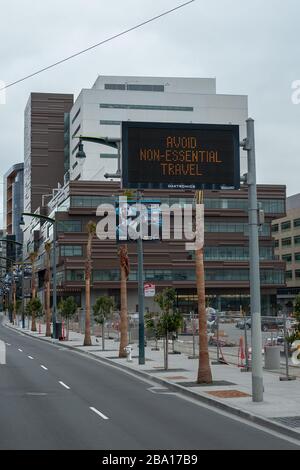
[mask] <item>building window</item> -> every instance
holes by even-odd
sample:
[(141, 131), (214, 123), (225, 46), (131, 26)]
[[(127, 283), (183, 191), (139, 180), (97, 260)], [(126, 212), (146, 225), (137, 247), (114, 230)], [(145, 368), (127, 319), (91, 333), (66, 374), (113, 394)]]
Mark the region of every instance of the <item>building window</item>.
[(282, 247), (284, 247), (291, 246), (292, 244), (292, 239), (290, 238), (286, 238), (282, 239)]
[[(209, 198), (205, 200), (205, 209), (220, 209), (237, 210), (248, 211), (248, 203), (247, 199), (219, 199)], [(284, 213), (285, 208), (285, 204), (283, 200), (260, 200), (261, 206), (265, 213), (278, 214)]]
[(77, 150), (79, 146), (79, 142), (78, 142), (72, 151), (72, 155), (74, 155), (74, 154)]
[(77, 257), (75, 256), (82, 257), (83, 255), (83, 250), (81, 245), (61, 245), (60, 249), (60, 253), (62, 257)]
[[(248, 247), (227, 246), (225, 247), (205, 247), (205, 261), (228, 261), (233, 260), (238, 261), (249, 260), (249, 251)], [(265, 260), (270, 260), (274, 259), (273, 248), (271, 247), (260, 247), (260, 259)], [(194, 253), (190, 253), (192, 254), (192, 259), (194, 259)]]
[(295, 261), (296, 263), (300, 263), (300, 253), (298, 252), (299, 253), (295, 253)]
[(288, 263), (291, 263), (292, 261), (292, 254), (285, 254), (287, 255), (282, 255), (282, 261), (284, 261)]
[(113, 120), (100, 120), (100, 125), (115, 125), (119, 126), (121, 125), (121, 121)]
[(81, 125), (80, 123), (72, 135), (72, 138), (74, 138), (77, 134), (81, 127)]
[(296, 279), (300, 279), (300, 270), (295, 270), (295, 277)]
[(294, 236), (294, 244), (296, 245), (300, 245), (300, 236), (296, 236), (295, 238)]
[(193, 107), (181, 106), (167, 106), (151, 105), (147, 105), (125, 104), (104, 103), (100, 103), (100, 108), (107, 109), (122, 109), (143, 110), (165, 111), (174, 111), (191, 112), (195, 111)]
[(73, 124), (80, 113), (81, 109), (80, 107), (72, 119), (71, 123), (72, 121), (72, 125)]
[(289, 221), (285, 222), (284, 221), (281, 225), (281, 229), (282, 231), (286, 231), (291, 229), (291, 222)]
[(115, 204), (115, 198), (111, 197), (99, 196), (71, 196), (71, 207), (77, 207), (96, 208), (101, 204)]
[(84, 270), (67, 270), (66, 273), (66, 280), (69, 281), (77, 282), (81, 282), (85, 280), (85, 274)]
[(293, 271), (286, 271), (285, 276), (286, 281), (290, 281), (293, 280)]
[(272, 233), (278, 233), (279, 231), (279, 225), (277, 224), (273, 225), (272, 226)]
[(128, 84), (127, 86), (127, 90), (132, 91), (145, 91), (160, 92), (164, 92), (164, 85), (151, 85), (133, 84)]
[(58, 222), (58, 232), (81, 232), (82, 230), (82, 224), (80, 220), (64, 220), (66, 221), (61, 220), (59, 221)]
[(109, 270), (94, 270), (92, 276), (92, 278), (94, 282), (109, 281), (115, 282), (120, 280), (120, 271), (117, 269), (113, 269)]
[[(246, 236), (248, 236), (249, 230), (249, 226), (248, 224), (240, 223), (220, 223), (209, 222), (205, 223), (205, 232), (210, 233), (242, 233)], [(266, 223), (262, 226), (262, 230), (260, 233), (261, 236), (266, 236), (266, 237), (270, 236), (270, 225)]]
[(295, 219), (294, 222), (294, 228), (296, 228), (300, 227), (300, 219)]
[(125, 90), (126, 88), (125, 89), (125, 84), (105, 84), (104, 87), (104, 89), (109, 90)]
[(279, 240), (275, 240), (274, 244), (275, 248), (279, 248)]
[(107, 153), (100, 153), (100, 158), (113, 159), (119, 158), (118, 157), (118, 155), (117, 154)]

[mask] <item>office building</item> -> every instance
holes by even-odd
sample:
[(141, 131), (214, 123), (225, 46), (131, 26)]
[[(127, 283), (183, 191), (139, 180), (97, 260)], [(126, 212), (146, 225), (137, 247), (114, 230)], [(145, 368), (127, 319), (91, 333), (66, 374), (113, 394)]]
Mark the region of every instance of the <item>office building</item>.
[(65, 131), (68, 132), (67, 124), (67, 120), (65, 116), (70, 110), (73, 104), (73, 94), (45, 93), (31, 93), (25, 110), (24, 155), (24, 210), (27, 212), (33, 212), (44, 203), (43, 196), (51, 195), (54, 188), (64, 184), (65, 164), (66, 157), (65, 154)]

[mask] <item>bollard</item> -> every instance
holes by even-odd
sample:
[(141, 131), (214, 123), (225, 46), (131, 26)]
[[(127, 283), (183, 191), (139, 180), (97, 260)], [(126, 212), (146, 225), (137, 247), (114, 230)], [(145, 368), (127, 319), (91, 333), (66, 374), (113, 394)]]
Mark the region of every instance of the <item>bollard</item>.
[(132, 362), (132, 348), (133, 350), (132, 346), (129, 345), (124, 348), (127, 354), (127, 362)]

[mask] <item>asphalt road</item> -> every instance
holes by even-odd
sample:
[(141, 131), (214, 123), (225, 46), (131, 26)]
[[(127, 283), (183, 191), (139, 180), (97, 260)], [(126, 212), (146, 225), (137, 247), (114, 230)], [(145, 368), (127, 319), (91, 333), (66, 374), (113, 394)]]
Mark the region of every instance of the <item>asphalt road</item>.
[(0, 365), (0, 449), (71, 449), (142, 450), (176, 449), (180, 450), (223, 449), (300, 449), (295, 444), (236, 419), (224, 415), (174, 394), (154, 393), (151, 384), (70, 350), (31, 338), (0, 326), (0, 339), (6, 342), (7, 365)]

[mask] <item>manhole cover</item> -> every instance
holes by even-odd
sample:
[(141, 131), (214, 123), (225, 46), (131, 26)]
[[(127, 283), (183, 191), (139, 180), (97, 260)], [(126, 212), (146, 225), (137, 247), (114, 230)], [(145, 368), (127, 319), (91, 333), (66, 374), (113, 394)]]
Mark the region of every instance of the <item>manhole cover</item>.
[(226, 381), (215, 381), (210, 384), (199, 384), (196, 382), (180, 382), (179, 384), (183, 386), (188, 388), (197, 387), (207, 387), (226, 386), (233, 386), (238, 384)]
[(300, 416), (290, 416), (292, 417), (287, 417), (273, 418), (273, 420), (288, 427), (293, 428), (300, 428)]
[(241, 398), (248, 397), (252, 396), (237, 390), (222, 390), (220, 391), (216, 391), (206, 392), (210, 395), (220, 398)]

